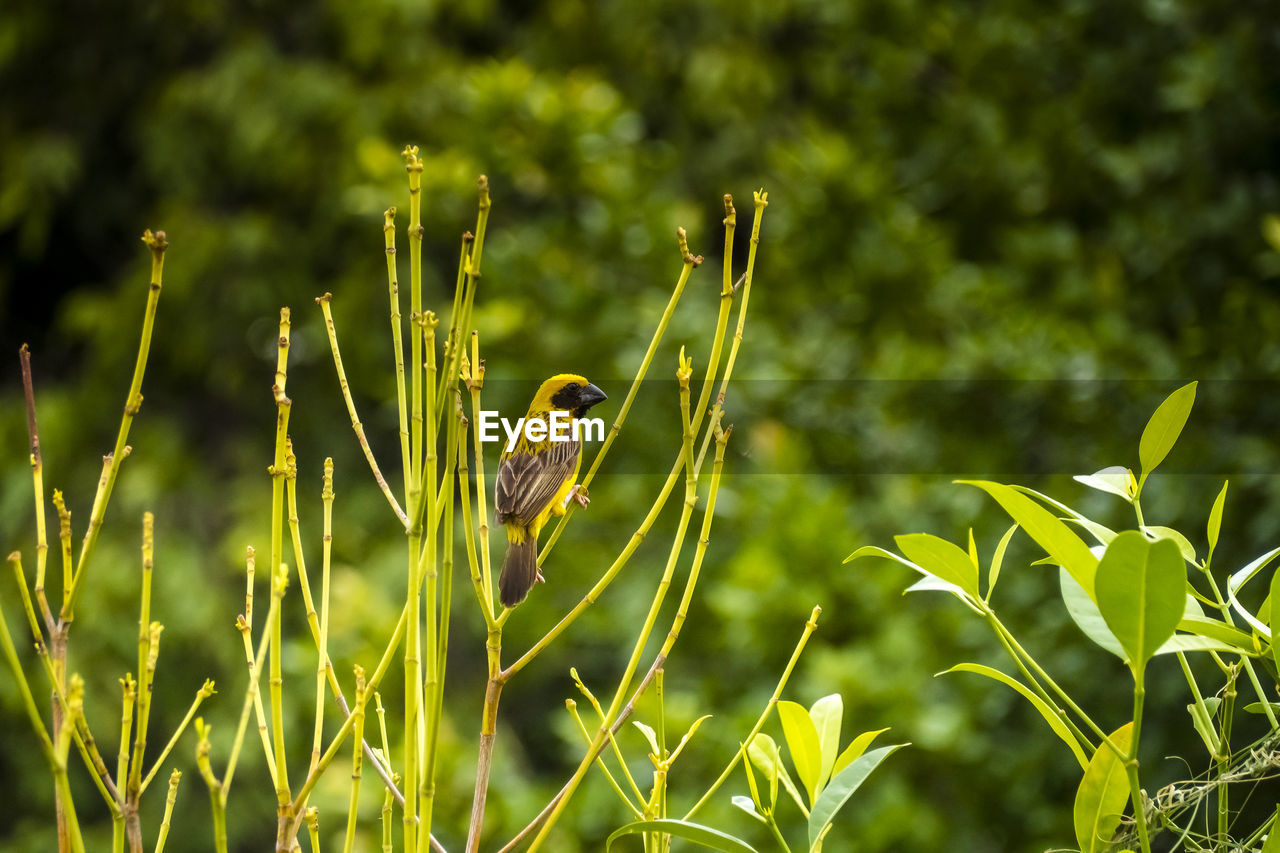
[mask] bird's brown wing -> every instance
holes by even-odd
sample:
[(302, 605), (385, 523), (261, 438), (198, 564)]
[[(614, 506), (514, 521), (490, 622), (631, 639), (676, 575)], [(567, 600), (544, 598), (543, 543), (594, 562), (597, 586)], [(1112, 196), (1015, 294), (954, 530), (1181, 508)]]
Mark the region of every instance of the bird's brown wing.
[(501, 462), (497, 478), (495, 502), (499, 522), (505, 523), (513, 521), (523, 526), (529, 526), (550, 504), (558, 492), (573, 475), (576, 467), (581, 445), (578, 441), (550, 441), (546, 450), (539, 453), (515, 452)]

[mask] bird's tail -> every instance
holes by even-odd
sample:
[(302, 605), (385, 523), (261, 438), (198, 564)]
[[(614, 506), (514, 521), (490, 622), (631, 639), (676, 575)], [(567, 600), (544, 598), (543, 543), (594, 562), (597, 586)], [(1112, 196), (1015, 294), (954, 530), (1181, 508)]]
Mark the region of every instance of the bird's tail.
[(536, 581), (538, 572), (537, 565), (537, 538), (526, 535), (521, 543), (509, 543), (499, 579), (500, 600), (504, 607), (513, 607), (523, 601)]

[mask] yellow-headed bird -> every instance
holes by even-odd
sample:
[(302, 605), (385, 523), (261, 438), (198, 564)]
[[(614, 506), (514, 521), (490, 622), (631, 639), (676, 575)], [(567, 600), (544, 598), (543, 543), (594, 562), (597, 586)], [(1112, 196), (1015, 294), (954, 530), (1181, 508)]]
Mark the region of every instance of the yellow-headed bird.
[[(605, 393), (578, 374), (558, 374), (545, 381), (531, 402), (517, 444), (502, 454), (496, 485), (495, 505), (498, 521), (505, 526), (509, 544), (499, 579), (500, 600), (505, 607), (513, 607), (525, 598), (535, 582), (542, 580), (537, 564), (537, 539), (542, 528), (551, 517), (563, 515), (571, 497), (584, 506), (589, 500), (575, 486), (581, 462), (581, 445), (567, 419), (582, 418), (592, 406), (607, 399)], [(565, 419), (557, 418), (561, 440), (551, 440), (552, 412), (568, 413)], [(540, 440), (529, 440), (529, 425), (538, 420), (547, 428), (533, 428), (547, 437)]]

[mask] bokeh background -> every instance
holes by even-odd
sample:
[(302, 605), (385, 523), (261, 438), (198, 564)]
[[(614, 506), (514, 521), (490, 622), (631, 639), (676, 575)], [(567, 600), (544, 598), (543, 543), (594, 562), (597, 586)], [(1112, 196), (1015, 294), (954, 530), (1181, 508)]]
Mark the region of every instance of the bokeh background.
[[(1231, 479), (1219, 568), (1234, 569), (1280, 540), (1280, 401), (1280, 161), (1280, 24), (1271, 3), (1132, 2), (722, 0), (718, 2), (253, 2), (47, 2), (0, 8), (0, 342), (0, 549), (34, 553), (33, 517), (16, 348), (32, 345), (47, 484), (66, 490), (78, 542), (127, 387), (147, 285), (143, 227), (166, 229), (171, 245), (142, 410), (110, 512), (88, 598), (75, 627), (72, 666), (89, 680), (89, 716), (106, 751), (114, 751), (119, 677), (134, 667), (139, 515), (157, 512), (156, 619), (166, 622), (151, 739), (162, 743), (206, 675), (221, 689), (203, 710), (223, 760), (246, 678), (233, 618), (241, 609), (243, 548), (267, 542), (275, 323), (279, 306), (293, 307), (292, 430), (302, 471), (303, 518), (318, 566), (320, 461), (337, 460), (333, 650), (340, 667), (372, 663), (399, 611), (401, 541), (350, 435), (314, 297), (330, 290), (357, 401), (387, 470), (396, 468), (381, 210), (408, 206), (400, 148), (422, 148), (427, 303), (443, 310), (451, 300), (459, 234), (474, 225), (476, 175), (488, 174), (494, 198), (478, 310), (494, 407), (519, 409), (544, 375), (584, 371), (619, 403), (677, 274), (676, 225), (704, 255), (629, 425), (532, 599), (510, 623), (508, 649), (521, 650), (573, 604), (637, 525), (676, 448), (675, 352), (685, 344), (703, 368), (718, 297), (723, 192), (738, 199), (740, 273), (754, 187), (770, 191), (745, 342), (727, 407), (735, 430), (702, 590), (666, 675), (671, 728), (713, 712), (671, 776), (673, 808), (692, 802), (735, 748), (769, 693), (813, 604), (825, 612), (785, 698), (845, 697), (845, 738), (874, 727), (914, 744), (884, 765), (838, 821), (839, 850), (1028, 850), (1068, 843), (1077, 766), (1024, 702), (992, 683), (932, 675), (963, 659), (1008, 666), (982, 628), (949, 598), (899, 595), (913, 578), (887, 561), (840, 565), (853, 549), (921, 529), (960, 539), (971, 525), (985, 556), (1007, 524), (996, 508), (952, 479), (975, 475), (1034, 485), (1116, 525), (1128, 523), (1119, 501), (1072, 483), (1069, 475), (1137, 461), (1137, 435), (1159, 400), (1188, 379), (1203, 380), (1184, 440), (1149, 487), (1147, 520), (1182, 527), (1202, 550), (1204, 517), (1223, 479)], [(487, 838), (509, 838), (561, 786), (582, 749), (564, 709), (571, 665), (602, 690), (618, 674), (664, 558), (671, 512), (602, 602), (505, 692)], [(1055, 603), (1057, 581), (1017, 539), (996, 602), (1048, 667), (1106, 723), (1122, 721), (1128, 702), (1121, 663), (1086, 644)], [(469, 805), (484, 673), (481, 625), (465, 583), (458, 587), (437, 834), (457, 850)], [(52, 795), (10, 677), (0, 678), (0, 847), (50, 850)], [(1150, 686), (1150, 757), (1167, 782), (1200, 770), (1159, 756), (1201, 754), (1173, 679)], [(260, 757), (249, 745), (232, 796), (233, 848), (261, 850), (273, 834), (273, 808)], [(596, 850), (625, 814), (594, 773), (557, 832), (554, 850)], [(184, 770), (169, 849), (211, 849), (207, 801), (188, 734), (170, 762)], [(309, 750), (311, 646), (297, 605), (288, 615), (297, 761)], [(727, 802), (746, 787), (739, 776), (700, 818), (767, 845), (758, 828)], [(347, 774), (334, 771), (320, 793), (327, 841), (340, 832)], [(94, 848), (110, 827), (86, 778), (75, 776)], [(144, 808), (149, 840), (159, 821), (162, 790)], [(363, 804), (372, 830), (380, 800), (368, 783)], [(11, 625), (21, 625), (10, 583), (1, 597)], [(638, 735), (630, 743), (636, 771), (648, 778)], [(1178, 678), (1166, 659), (1153, 675)]]

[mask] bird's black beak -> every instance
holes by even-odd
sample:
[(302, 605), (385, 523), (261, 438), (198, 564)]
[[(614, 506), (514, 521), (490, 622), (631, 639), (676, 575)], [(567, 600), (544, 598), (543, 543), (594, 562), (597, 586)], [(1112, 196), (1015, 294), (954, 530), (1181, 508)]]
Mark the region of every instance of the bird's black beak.
[(579, 391), (579, 411), (584, 412), (592, 406), (601, 402), (607, 400), (607, 395), (599, 388), (593, 384), (588, 384)]

